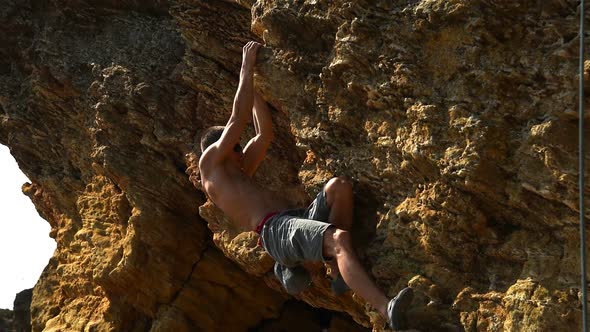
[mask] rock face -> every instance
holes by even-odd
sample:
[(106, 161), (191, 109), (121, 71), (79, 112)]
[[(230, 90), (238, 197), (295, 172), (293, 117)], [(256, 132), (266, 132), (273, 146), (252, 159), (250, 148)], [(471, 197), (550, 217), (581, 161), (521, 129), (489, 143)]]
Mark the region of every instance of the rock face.
[[(357, 241), (361, 256), (375, 280), (390, 296), (408, 284), (418, 291), (409, 315), (410, 327), (427, 331), (573, 331), (581, 326), (577, 189), (577, 2), (571, 0), (523, 1), (457, 0), (277, 1), (155, 1), (0, 0), (0, 143), (7, 145), (31, 182), (22, 188), (51, 226), (57, 249), (34, 289), (31, 307), (32, 331), (168, 331), (274, 329), (271, 322), (293, 310), (271, 273), (272, 259), (257, 246), (254, 233), (236, 233), (199, 189), (195, 145), (203, 128), (227, 122), (238, 78), (242, 45), (252, 39), (261, 40), (256, 86), (272, 107), (277, 138), (255, 180), (297, 202), (304, 205), (332, 175), (347, 176), (355, 183)], [(380, 331), (385, 323), (362, 299), (350, 293), (337, 298), (331, 294), (321, 266), (313, 265), (314, 286), (297, 298), (311, 305), (348, 313), (358, 324)], [(286, 325), (298, 331), (293, 319), (285, 318)], [(313, 318), (296, 322), (309, 327)]]
[(13, 311), (6, 309), (0, 309), (0, 331), (12, 331), (14, 330), (13, 325), (14, 327), (14, 318)]
[(20, 332), (31, 332), (31, 310), (30, 310), (32, 298), (33, 289), (27, 289), (22, 291), (17, 294), (14, 303), (14, 325), (15, 331)]
[(14, 301), (14, 310), (0, 309), (0, 332), (31, 332), (31, 315), (30, 308), (33, 289), (27, 289), (18, 293)]

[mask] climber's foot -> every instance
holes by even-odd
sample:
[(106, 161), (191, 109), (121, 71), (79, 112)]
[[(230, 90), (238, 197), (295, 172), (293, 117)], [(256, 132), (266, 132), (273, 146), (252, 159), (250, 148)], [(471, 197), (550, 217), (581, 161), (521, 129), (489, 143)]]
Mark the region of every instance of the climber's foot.
[(395, 330), (399, 330), (405, 328), (405, 312), (409, 307), (413, 299), (413, 291), (410, 287), (406, 287), (399, 292), (388, 304), (387, 309), (387, 313), (390, 327)]
[(335, 279), (334, 277), (331, 281), (331, 287), (334, 294), (338, 296), (343, 294), (349, 290), (351, 289), (348, 286), (345, 282), (341, 274), (339, 272)]
[(343, 294), (350, 289), (344, 280), (339, 272), (337, 264), (335, 259), (333, 259), (324, 261), (324, 265), (326, 269), (326, 276), (330, 281), (332, 290), (334, 294), (338, 296)]
[(309, 273), (306, 269), (301, 266), (289, 267), (284, 266), (278, 263), (275, 263), (274, 270), (275, 275), (288, 293), (292, 295), (295, 295), (307, 289), (311, 285), (312, 281), (311, 277)]

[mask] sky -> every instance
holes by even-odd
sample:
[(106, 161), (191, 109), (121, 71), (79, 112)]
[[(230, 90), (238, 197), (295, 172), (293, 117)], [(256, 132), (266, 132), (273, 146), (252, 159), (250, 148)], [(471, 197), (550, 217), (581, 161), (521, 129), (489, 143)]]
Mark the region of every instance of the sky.
[(16, 294), (25, 289), (34, 287), (41, 273), (47, 264), (56, 247), (55, 241), (49, 237), (50, 227), (47, 221), (41, 218), (29, 198), (23, 194), (21, 188), (23, 184), (30, 181), (22, 172), (6, 146), (0, 144), (0, 309), (13, 309), (13, 304)]

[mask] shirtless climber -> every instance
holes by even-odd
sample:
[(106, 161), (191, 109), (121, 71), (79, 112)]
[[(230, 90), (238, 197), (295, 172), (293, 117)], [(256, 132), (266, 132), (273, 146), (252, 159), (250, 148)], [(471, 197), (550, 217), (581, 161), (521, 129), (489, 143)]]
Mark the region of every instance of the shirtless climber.
[[(335, 292), (340, 293), (348, 287), (371, 304), (386, 318), (393, 329), (402, 329), (405, 311), (409, 306), (413, 297), (412, 288), (406, 288), (399, 292), (395, 298), (390, 300), (373, 282), (357, 258), (351, 243), (350, 231), (353, 220), (353, 196), (351, 183), (342, 178), (332, 178), (307, 209), (291, 209), (288, 203), (277, 194), (258, 186), (251, 178), (264, 158), (273, 138), (271, 112), (266, 103), (253, 88), (253, 72), (259, 43), (251, 41), (244, 46), (239, 85), (234, 99), (232, 113), (226, 125), (213, 127), (206, 130), (201, 139), (201, 156), (199, 162), (202, 185), (209, 198), (239, 227), (246, 231), (256, 230), (260, 235), (261, 243), (265, 249), (277, 262), (274, 270), (277, 277), (289, 293), (295, 294), (307, 288), (311, 282), (310, 276), (301, 265), (303, 261), (321, 261), (331, 265), (338, 275), (333, 282)], [(251, 114), (257, 135), (249, 141), (243, 150), (240, 145), (240, 139), (249, 121)]]

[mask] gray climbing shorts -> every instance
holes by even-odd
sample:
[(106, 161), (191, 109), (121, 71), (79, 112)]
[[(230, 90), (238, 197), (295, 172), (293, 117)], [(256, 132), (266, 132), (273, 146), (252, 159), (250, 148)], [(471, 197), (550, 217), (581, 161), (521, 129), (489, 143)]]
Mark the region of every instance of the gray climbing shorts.
[(323, 254), (323, 236), (325, 231), (332, 226), (328, 221), (330, 210), (327, 204), (327, 198), (324, 188), (316, 197), (314, 201), (305, 209), (286, 210), (279, 213), (270, 218), (264, 225), (261, 232), (261, 236), (262, 244), (265, 249), (278, 263), (287, 267), (295, 267), (305, 261), (325, 261)]

